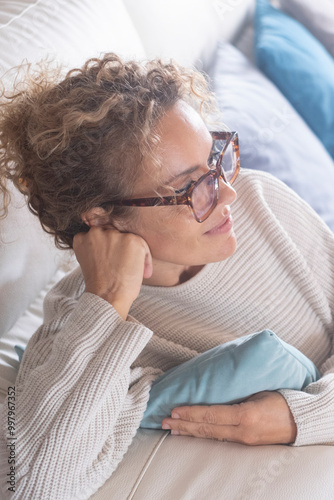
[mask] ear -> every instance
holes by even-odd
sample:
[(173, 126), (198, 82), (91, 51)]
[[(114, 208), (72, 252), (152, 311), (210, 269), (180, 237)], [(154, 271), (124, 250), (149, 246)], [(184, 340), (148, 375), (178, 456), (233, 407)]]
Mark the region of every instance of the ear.
[(103, 208), (99, 207), (95, 207), (85, 212), (81, 215), (82, 221), (90, 227), (95, 226), (101, 226), (110, 225), (110, 218), (106, 211)]

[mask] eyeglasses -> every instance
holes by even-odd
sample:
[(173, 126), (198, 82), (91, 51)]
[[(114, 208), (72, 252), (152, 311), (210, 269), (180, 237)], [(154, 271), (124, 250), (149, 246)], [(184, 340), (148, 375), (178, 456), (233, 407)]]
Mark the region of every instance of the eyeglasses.
[(219, 198), (219, 177), (223, 180), (225, 184), (232, 184), (238, 175), (240, 168), (240, 162), (238, 136), (237, 132), (227, 132), (210, 132), (213, 139), (213, 144), (209, 159), (209, 167), (214, 167), (209, 170), (196, 181), (192, 181), (186, 190), (176, 190), (174, 196), (129, 199), (110, 202), (114, 205), (121, 206), (144, 207), (160, 206), (189, 205), (197, 222), (202, 223), (208, 218), (217, 205)]

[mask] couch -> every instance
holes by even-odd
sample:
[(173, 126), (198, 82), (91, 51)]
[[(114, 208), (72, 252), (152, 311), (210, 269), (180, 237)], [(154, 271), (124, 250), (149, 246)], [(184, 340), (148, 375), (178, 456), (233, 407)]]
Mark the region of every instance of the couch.
[[(46, 56), (68, 68), (80, 65), (89, 57), (98, 56), (101, 52), (114, 51), (124, 56), (142, 59), (154, 57), (174, 58), (184, 65), (193, 65), (210, 75), (225, 120), (231, 129), (239, 130), (242, 166), (267, 170), (278, 176), (306, 199), (333, 230), (334, 226), (334, 166), (330, 141), (321, 136), (333, 125), (329, 119), (324, 127), (320, 119), (321, 134), (317, 128), (318, 120), (315, 110), (308, 116), (298, 99), (294, 101), (270, 67), (257, 30), (263, 29), (259, 20), (253, 23), (255, 0), (20, 0), (15, 2), (0, 2), (0, 72), (3, 84), (8, 87), (15, 75), (10, 69), (24, 61), (34, 63)], [(334, 495), (334, 475), (332, 471), (334, 447), (328, 446), (297, 447), (289, 446), (266, 446), (250, 447), (234, 443), (224, 443), (170, 435), (167, 431), (140, 429), (117, 470), (90, 499), (95, 500), (133, 500), (222, 499), (230, 500), (269, 499), (332, 499)], [(32, 334), (42, 321), (42, 303), (47, 290), (77, 263), (71, 252), (56, 250), (51, 237), (43, 232), (37, 220), (28, 210), (21, 195), (14, 193), (8, 216), (0, 222), (0, 402), (4, 401), (8, 387), (14, 385), (19, 364), (15, 346), (24, 347)], [(300, 21), (308, 31), (312, 31), (312, 15), (308, 17), (295, 0), (291, 3), (282, 0), (281, 7), (292, 16), (303, 14)], [(330, 59), (331, 29), (320, 42)], [(334, 80), (329, 81), (327, 100), (332, 98), (330, 82)], [(328, 15), (334, 19), (333, 6)], [(254, 51), (254, 38), (258, 46)], [(290, 62), (283, 57), (284, 65)]]

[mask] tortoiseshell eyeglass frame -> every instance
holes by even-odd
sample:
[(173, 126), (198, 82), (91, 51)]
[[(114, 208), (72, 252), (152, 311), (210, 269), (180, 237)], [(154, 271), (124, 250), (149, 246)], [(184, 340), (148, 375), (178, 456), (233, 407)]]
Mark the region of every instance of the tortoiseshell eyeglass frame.
[[(227, 132), (225, 131), (220, 132), (212, 131), (210, 133), (214, 141), (218, 140), (222, 140), (227, 141), (220, 153), (214, 169), (209, 170), (196, 181), (192, 182), (186, 191), (181, 194), (176, 194), (172, 196), (128, 199), (126, 200), (117, 200), (104, 203), (102, 206), (109, 204), (120, 206), (145, 207), (183, 205), (188, 205), (191, 209), (196, 221), (200, 223), (207, 219), (217, 205), (219, 194), (219, 176), (227, 184), (231, 184), (235, 181), (240, 169), (240, 161), (238, 135), (236, 131)], [(206, 213), (200, 218), (197, 216), (192, 203), (192, 194), (195, 188), (209, 176), (213, 176), (215, 183), (215, 195), (212, 205)], [(232, 178), (228, 181), (222, 166), (223, 157), (226, 150), (230, 143), (232, 143), (233, 149), (235, 169)], [(214, 142), (212, 149), (214, 151)]]

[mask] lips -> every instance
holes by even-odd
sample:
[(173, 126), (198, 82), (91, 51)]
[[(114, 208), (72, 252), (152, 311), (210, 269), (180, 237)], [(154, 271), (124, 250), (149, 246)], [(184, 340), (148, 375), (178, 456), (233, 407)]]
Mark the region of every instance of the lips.
[(231, 215), (230, 210), (228, 210), (227, 214), (225, 214), (224, 218), (217, 224), (212, 228), (208, 231), (204, 234), (210, 235), (228, 232), (231, 228), (233, 224), (232, 218)]

